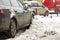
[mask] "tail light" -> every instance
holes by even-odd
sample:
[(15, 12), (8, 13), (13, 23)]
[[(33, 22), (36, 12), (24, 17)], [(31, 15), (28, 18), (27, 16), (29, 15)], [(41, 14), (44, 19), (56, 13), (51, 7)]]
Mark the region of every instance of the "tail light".
[(0, 8), (0, 14), (3, 14), (4, 12), (2, 8)]

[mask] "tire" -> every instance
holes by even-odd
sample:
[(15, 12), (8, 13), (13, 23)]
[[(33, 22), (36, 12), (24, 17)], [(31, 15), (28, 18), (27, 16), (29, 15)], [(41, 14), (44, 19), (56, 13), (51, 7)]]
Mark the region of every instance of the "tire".
[(44, 15), (44, 16), (48, 16), (49, 14), (49, 12), (47, 10)]
[(9, 36), (13, 38), (15, 37), (17, 30), (16, 29), (16, 25), (17, 27), (15, 20), (13, 18), (10, 23), (10, 27)]
[(36, 15), (38, 14), (34, 11), (32, 11), (34, 15)]
[(32, 13), (32, 17), (33, 19), (35, 15), (33, 11)]

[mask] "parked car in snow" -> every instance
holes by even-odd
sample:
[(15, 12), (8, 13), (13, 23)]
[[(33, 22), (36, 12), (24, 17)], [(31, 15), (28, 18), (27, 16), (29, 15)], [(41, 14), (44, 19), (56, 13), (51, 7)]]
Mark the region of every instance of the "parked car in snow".
[(17, 29), (29, 26), (31, 24), (32, 18), (32, 12), (24, 9), (23, 5), (21, 3), (20, 4), (18, 0), (0, 0), (0, 32), (6, 31), (10, 31), (7, 33), (11, 34), (8, 36), (13, 37), (16, 35)]
[(28, 5), (28, 8), (35, 14), (41, 15), (48, 16), (48, 12), (49, 13), (47, 9), (40, 3), (36, 1), (23, 1), (24, 6), (25, 5)]

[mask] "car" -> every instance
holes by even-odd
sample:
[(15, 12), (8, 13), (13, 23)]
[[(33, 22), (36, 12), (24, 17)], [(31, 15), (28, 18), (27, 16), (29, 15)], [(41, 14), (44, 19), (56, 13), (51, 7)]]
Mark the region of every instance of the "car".
[(49, 13), (47, 8), (46, 7), (45, 8), (43, 4), (36, 1), (23, 1), (24, 6), (25, 5), (28, 5), (28, 7), (33, 13), (37, 15), (37, 14), (40, 15), (48, 16)]
[(17, 0), (0, 0), (0, 32), (8, 31), (7, 35), (8, 33), (9, 35), (9, 37), (15, 37), (17, 30), (21, 28), (27, 27), (31, 24), (32, 20), (32, 12), (26, 9), (24, 9), (24, 6)]

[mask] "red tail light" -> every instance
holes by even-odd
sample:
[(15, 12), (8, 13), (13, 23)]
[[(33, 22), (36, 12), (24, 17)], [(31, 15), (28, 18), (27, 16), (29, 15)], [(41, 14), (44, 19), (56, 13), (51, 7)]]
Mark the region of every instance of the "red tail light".
[(0, 14), (3, 14), (4, 13), (2, 8), (0, 8)]

